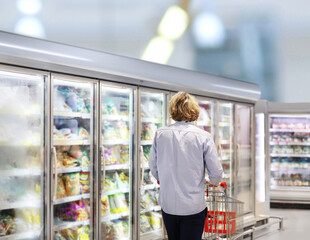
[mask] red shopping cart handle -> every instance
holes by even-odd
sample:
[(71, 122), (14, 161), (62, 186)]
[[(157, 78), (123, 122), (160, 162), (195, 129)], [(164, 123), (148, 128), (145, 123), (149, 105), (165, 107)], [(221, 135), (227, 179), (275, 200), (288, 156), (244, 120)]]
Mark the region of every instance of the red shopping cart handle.
[(161, 182), (157, 181), (158, 184), (161, 184), (159, 183)]
[(227, 186), (226, 182), (222, 182), (219, 184), (222, 188), (226, 189), (227, 187)]

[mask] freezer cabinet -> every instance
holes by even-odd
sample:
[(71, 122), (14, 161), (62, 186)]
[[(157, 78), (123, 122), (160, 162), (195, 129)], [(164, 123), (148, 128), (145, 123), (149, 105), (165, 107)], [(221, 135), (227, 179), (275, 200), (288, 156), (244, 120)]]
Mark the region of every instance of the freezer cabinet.
[(45, 204), (45, 186), (43, 181), (45, 174), (44, 170), (45, 166), (44, 148), (45, 144), (44, 131), (44, 87), (47, 75), (37, 72), (29, 71), (6, 67), (1, 67), (0, 70), (0, 239), (45, 239), (45, 215), (44, 210)]

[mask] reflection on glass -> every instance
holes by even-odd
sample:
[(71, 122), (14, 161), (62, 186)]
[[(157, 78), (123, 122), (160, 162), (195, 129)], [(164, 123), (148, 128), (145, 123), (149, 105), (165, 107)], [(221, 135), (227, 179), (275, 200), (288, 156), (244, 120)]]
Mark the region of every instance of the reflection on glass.
[(309, 187), (310, 185), (310, 117), (303, 115), (270, 115), (269, 122), (270, 141), (271, 175), (271, 187), (273, 188), (285, 186), (286, 187)]
[(102, 177), (101, 214), (101, 239), (130, 239), (131, 219), (130, 213), (131, 203), (131, 165), (130, 163), (133, 156), (132, 132), (133, 116), (133, 90), (129, 89), (115, 88), (103, 86), (101, 90), (102, 96), (101, 103), (102, 121), (101, 125), (102, 139), (102, 150), (103, 154), (102, 159)]
[(166, 95), (153, 93), (141, 92), (141, 138), (140, 159), (142, 170), (140, 205), (141, 214), (140, 215), (140, 232), (143, 239), (149, 239), (150, 235), (147, 234), (163, 236), (163, 223), (161, 213), (161, 209), (158, 203), (159, 187), (148, 166), (148, 160), (154, 136), (157, 129), (166, 125)]
[(252, 107), (240, 105), (236, 105), (237, 109), (237, 158), (236, 162), (237, 166), (236, 168), (237, 172), (237, 179), (238, 185), (236, 189), (237, 195), (237, 199), (244, 202), (244, 211), (248, 212), (253, 210), (252, 201), (253, 203), (254, 196), (252, 196), (251, 185), (252, 187), (252, 176), (251, 178), (252, 173), (251, 168), (252, 170), (251, 159), (252, 148), (251, 144), (252, 142), (251, 135), (252, 137), (251, 131), (252, 127), (251, 122), (252, 121), (251, 112)]
[(30, 75), (1, 71), (0, 74), (0, 236), (6, 239), (20, 239), (21, 237), (32, 239), (44, 239), (43, 226), (44, 222), (43, 207), (43, 152), (44, 147), (43, 130), (44, 121), (43, 114), (44, 103), (43, 99), (44, 85), (44, 78)]
[(233, 183), (234, 179), (232, 179), (233, 175), (233, 171), (232, 166), (234, 160), (233, 155), (234, 154), (233, 147), (234, 122), (233, 119), (234, 115), (233, 114), (234, 105), (230, 103), (222, 103), (220, 102), (218, 106), (219, 115), (218, 116), (218, 150), (219, 156), (224, 172), (224, 176), (223, 181), (227, 182), (228, 188), (232, 196), (234, 186)]
[(214, 103), (210, 101), (200, 100), (198, 100), (200, 111), (199, 117), (197, 121), (197, 126), (202, 129), (210, 133), (214, 138), (214, 116), (213, 118), (214, 110)]
[(53, 198), (54, 212), (54, 224), (53, 228), (54, 232), (54, 239), (89, 239), (91, 230), (89, 221), (91, 214), (91, 184), (92, 174), (91, 170), (92, 162), (92, 125), (93, 119), (92, 104), (92, 84), (84, 83), (77, 83), (58, 80), (54, 80), (54, 101), (53, 110), (54, 114), (53, 123), (53, 150), (54, 176), (54, 194)]

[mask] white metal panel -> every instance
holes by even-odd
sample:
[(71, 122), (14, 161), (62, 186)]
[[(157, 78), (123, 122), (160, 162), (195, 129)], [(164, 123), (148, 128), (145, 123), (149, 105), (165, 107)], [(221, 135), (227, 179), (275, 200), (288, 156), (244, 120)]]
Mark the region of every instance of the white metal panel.
[(153, 63), (131, 58), (119, 56), (102, 52), (85, 49), (14, 34), (4, 32), (0, 31), (0, 62), (40, 69), (103, 79), (143, 86), (177, 91), (182, 90), (195, 94), (226, 99), (238, 99), (236, 100), (255, 102), (260, 98), (260, 91), (258, 85), (208, 74), (201, 73), (174, 67)]

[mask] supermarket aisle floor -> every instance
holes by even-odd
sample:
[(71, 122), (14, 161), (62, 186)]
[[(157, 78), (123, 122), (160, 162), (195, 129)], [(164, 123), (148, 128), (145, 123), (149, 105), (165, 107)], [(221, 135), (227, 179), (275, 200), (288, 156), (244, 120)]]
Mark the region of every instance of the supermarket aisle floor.
[(299, 240), (305, 239), (309, 239), (310, 231), (310, 209), (283, 209), (271, 208), (271, 215), (275, 216), (284, 217), (284, 226), (283, 224), (284, 231), (276, 231), (279, 225), (277, 224), (273, 226), (269, 229), (268, 234), (260, 237), (254, 238), (261, 240), (289, 240), (296, 239), (294, 240), (301, 239)]

